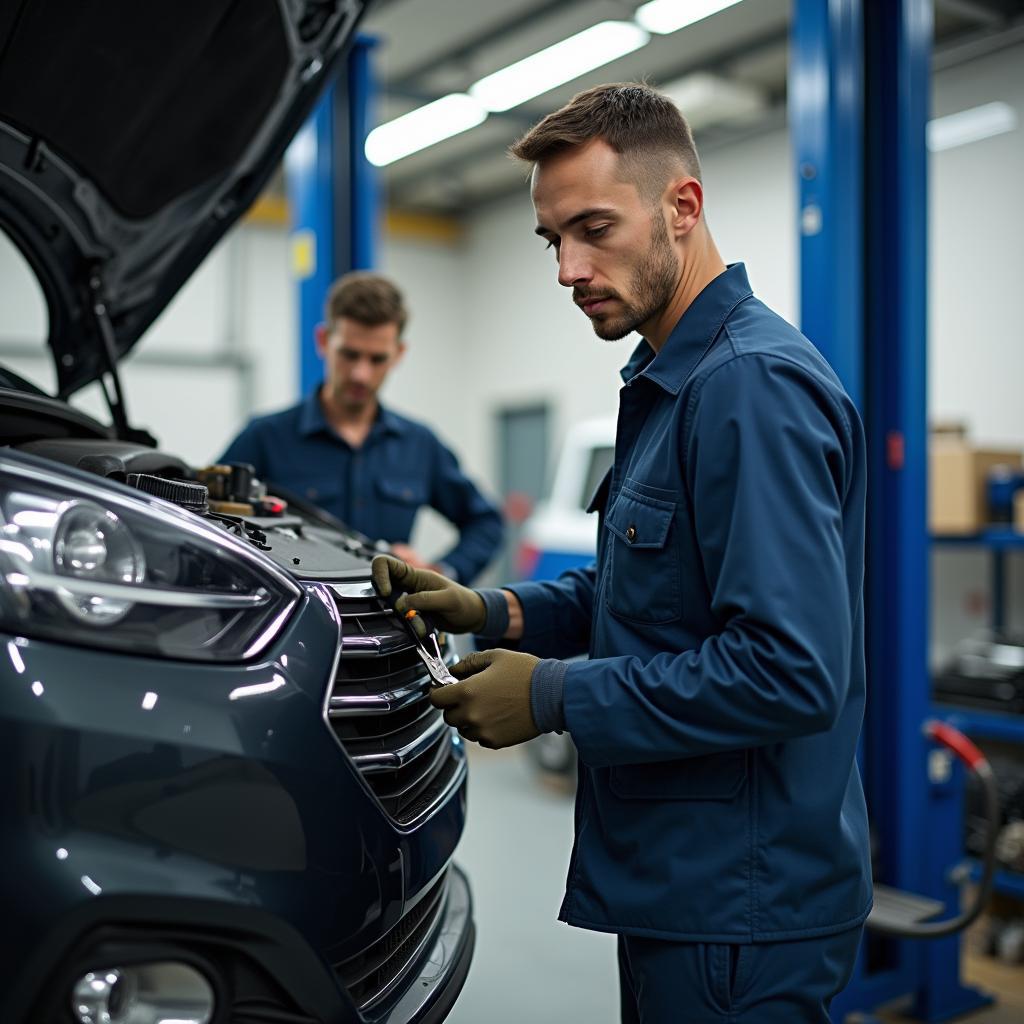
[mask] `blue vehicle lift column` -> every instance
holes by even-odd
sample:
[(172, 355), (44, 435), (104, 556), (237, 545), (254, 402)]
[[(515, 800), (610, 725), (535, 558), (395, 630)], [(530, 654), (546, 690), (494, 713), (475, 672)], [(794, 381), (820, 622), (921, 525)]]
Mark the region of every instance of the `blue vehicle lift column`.
[(298, 286), (298, 345), (301, 395), (306, 395), (322, 381), (322, 366), (314, 346), (314, 329), (323, 319), (323, 305), (330, 283), (345, 272), (374, 266), (379, 216), (377, 174), (364, 155), (365, 139), (372, 126), (373, 81), (372, 70), (373, 39), (357, 35), (336, 78), (290, 146), (285, 159), (285, 174), (292, 226), (292, 263)]
[[(798, 175), (802, 330), (829, 359), (860, 408), (868, 438), (869, 501), (865, 600), (869, 693), (859, 760), (878, 852), (876, 881), (956, 906), (957, 892), (949, 873), (963, 858), (959, 774), (929, 778), (929, 751), (921, 729), (929, 714), (928, 641), (929, 573), (926, 522), (926, 400), (927, 170), (925, 131), (931, 82), (932, 0), (797, 0), (794, 8), (790, 103)], [(959, 936), (940, 940), (885, 940), (867, 932), (852, 982), (833, 1007), (837, 1022), (858, 1010), (862, 1022), (880, 1004), (903, 997), (917, 1020), (941, 1022), (984, 1004), (987, 998), (959, 983)]]

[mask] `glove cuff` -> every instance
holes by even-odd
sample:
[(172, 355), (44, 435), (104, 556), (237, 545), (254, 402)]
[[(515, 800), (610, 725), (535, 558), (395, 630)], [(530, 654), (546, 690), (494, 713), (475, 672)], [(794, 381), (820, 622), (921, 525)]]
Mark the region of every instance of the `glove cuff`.
[(497, 588), (477, 589), (475, 593), (482, 599), (485, 609), (485, 619), (482, 628), (475, 632), (483, 639), (490, 641), (503, 638), (509, 629), (509, 617), (508, 602), (503, 590)]
[(543, 733), (551, 732), (562, 733), (565, 729), (563, 694), (564, 679), (568, 668), (568, 662), (551, 659), (541, 660), (534, 668), (531, 677), (531, 690), (530, 695), (531, 713), (537, 729)]

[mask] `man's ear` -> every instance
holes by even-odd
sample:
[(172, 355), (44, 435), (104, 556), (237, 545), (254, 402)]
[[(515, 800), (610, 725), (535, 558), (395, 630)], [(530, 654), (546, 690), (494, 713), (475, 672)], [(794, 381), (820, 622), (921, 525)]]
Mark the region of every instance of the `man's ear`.
[(399, 339), (398, 344), (397, 351), (392, 363), (392, 367), (398, 364), (402, 359), (405, 354), (407, 347), (405, 342)]
[(316, 349), (319, 356), (323, 360), (326, 356), (329, 332), (326, 324), (316, 324), (314, 333)]
[(688, 235), (700, 220), (703, 207), (703, 191), (701, 183), (695, 178), (688, 176), (677, 180), (670, 185), (667, 196), (671, 212), (670, 223), (676, 239), (680, 239)]

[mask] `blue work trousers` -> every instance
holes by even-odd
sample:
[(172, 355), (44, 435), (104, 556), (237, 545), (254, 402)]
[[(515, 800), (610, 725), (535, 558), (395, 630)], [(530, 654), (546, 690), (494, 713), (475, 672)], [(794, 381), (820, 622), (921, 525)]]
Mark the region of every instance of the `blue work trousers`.
[(757, 944), (727, 944), (676, 942), (621, 935), (618, 940), (622, 1024), (830, 1024), (829, 1007), (832, 1000), (846, 985), (853, 970), (862, 929), (858, 927), (834, 935), (804, 940)]

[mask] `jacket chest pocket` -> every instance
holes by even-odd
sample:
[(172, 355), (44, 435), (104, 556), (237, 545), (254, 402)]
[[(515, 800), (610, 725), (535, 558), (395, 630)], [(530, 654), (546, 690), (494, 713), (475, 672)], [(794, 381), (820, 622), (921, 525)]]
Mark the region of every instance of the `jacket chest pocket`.
[(394, 542), (404, 542), (408, 540), (418, 509), (427, 501), (427, 492), (425, 484), (421, 481), (389, 478), (377, 478), (375, 485), (379, 515), (378, 531), (386, 540)]
[(341, 496), (342, 486), (340, 478), (336, 475), (306, 476), (289, 478), (282, 473), (272, 478), (271, 485), (275, 479), (285, 488), (292, 490), (313, 503), (330, 511), (334, 511)]
[(610, 533), (610, 574), (608, 592), (608, 605), (611, 612), (623, 618), (644, 623), (665, 623), (679, 618), (682, 613), (679, 556), (672, 534), (677, 502), (646, 496), (631, 488), (627, 480), (606, 515), (605, 525)]
[(404, 481), (399, 479), (385, 478), (377, 478), (376, 487), (379, 497), (384, 501), (402, 507), (412, 507), (417, 508), (426, 502), (427, 494), (425, 485), (420, 481)]

